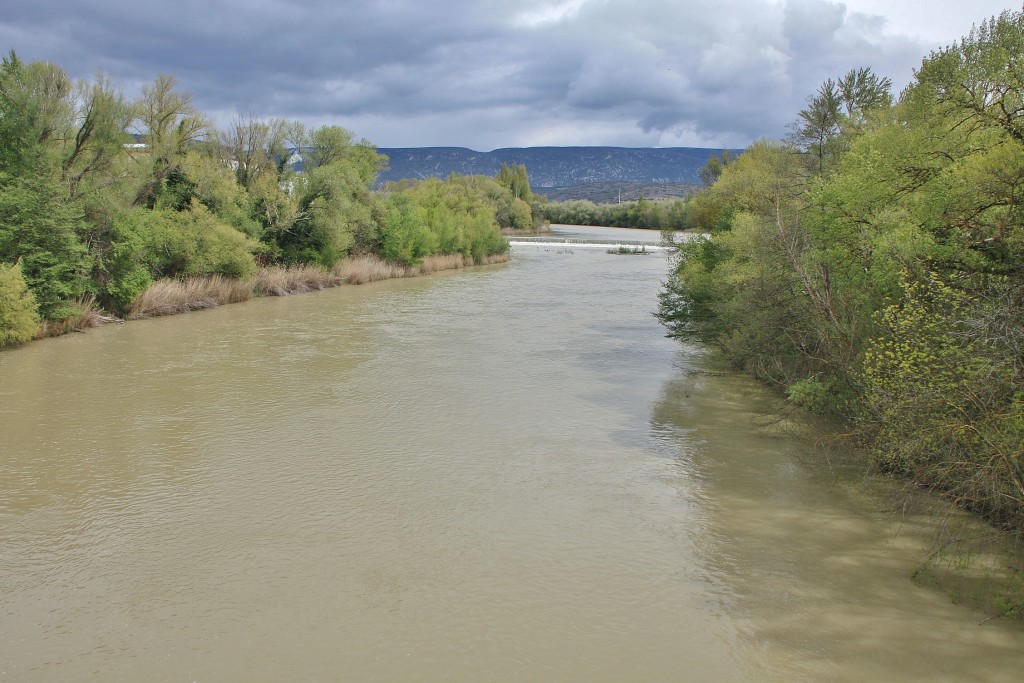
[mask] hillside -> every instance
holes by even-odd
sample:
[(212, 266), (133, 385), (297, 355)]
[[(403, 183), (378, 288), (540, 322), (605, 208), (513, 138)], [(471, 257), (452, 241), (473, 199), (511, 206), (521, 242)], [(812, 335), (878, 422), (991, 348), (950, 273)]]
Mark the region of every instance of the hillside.
[[(425, 147), (421, 148), (380, 148), (379, 152), (390, 157), (389, 169), (380, 175), (379, 182), (447, 176), (452, 172), (462, 175), (496, 175), (502, 164), (525, 164), (533, 187), (560, 188), (598, 183), (676, 184), (699, 184), (698, 171), (711, 155), (719, 154), (722, 150), (703, 148), (540, 147), (498, 149), (490, 152), (478, 152), (467, 148), (449, 147)], [(742, 150), (729, 150), (738, 153)]]
[(530, 185), (534, 195), (542, 195), (552, 202), (560, 202), (578, 200), (587, 200), (596, 203), (613, 203), (635, 201), (641, 197), (653, 201), (684, 198), (700, 185), (692, 182), (682, 183), (641, 183), (626, 181), (604, 181), (563, 187), (549, 187)]

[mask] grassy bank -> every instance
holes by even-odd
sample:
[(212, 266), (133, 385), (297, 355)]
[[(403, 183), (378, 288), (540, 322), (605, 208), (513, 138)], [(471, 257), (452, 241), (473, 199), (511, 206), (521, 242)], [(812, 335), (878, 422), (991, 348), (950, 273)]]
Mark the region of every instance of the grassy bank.
[(551, 222), (545, 222), (533, 228), (527, 229), (501, 228), (501, 234), (507, 237), (514, 236), (526, 236), (546, 234), (551, 234)]
[(76, 314), (58, 322), (45, 320), (40, 323), (35, 338), (40, 339), (78, 332), (110, 323), (183, 313), (246, 301), (252, 298), (298, 294), (344, 285), (357, 285), (383, 280), (428, 275), (436, 272), (478, 265), (489, 265), (506, 262), (511, 258), (507, 253), (487, 256), (479, 262), (461, 254), (447, 254), (424, 257), (418, 265), (405, 266), (367, 255), (344, 259), (329, 270), (308, 266), (262, 268), (252, 278), (230, 278), (217, 275), (157, 280), (145, 289), (131, 304), (123, 320), (99, 308), (92, 297), (85, 297), (75, 303)]
[(308, 266), (264, 268), (250, 279), (238, 279), (215, 276), (160, 280), (150, 285), (132, 304), (127, 315), (129, 320), (181, 313), (244, 301), (256, 297), (298, 294), (347, 284), (358, 285), (380, 280), (418, 276), (475, 265), (487, 265), (508, 261), (508, 254), (491, 255), (480, 263), (461, 254), (446, 254), (425, 257), (419, 265), (404, 266), (369, 255), (340, 260), (330, 271)]

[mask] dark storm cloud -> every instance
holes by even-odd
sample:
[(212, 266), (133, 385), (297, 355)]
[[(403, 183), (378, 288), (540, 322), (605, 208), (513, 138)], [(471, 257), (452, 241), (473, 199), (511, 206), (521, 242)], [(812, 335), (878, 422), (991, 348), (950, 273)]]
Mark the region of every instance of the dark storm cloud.
[(452, 144), (486, 148), (527, 144), (742, 145), (761, 136), (778, 136), (821, 81), (865, 64), (903, 84), (926, 49), (912, 40), (885, 35), (883, 19), (850, 12), (844, 5), (824, 0), (755, 1), (725, 0), (714, 5), (677, 0), (569, 0), (564, 2), (452, 0), (440, 5), (416, 0), (309, 2), (294, 0), (139, 2), (35, 0), (7, 8), (0, 22), (0, 45), (14, 48), (24, 60), (52, 60), (83, 79), (105, 70), (131, 94), (161, 73), (173, 74), (201, 108), (225, 124), (236, 114), (341, 124), (383, 146)]

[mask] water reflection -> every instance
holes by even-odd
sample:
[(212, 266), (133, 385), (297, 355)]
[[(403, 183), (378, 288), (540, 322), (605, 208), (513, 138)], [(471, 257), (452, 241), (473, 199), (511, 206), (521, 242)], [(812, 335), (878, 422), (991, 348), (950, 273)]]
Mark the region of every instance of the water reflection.
[(657, 438), (679, 440), (680, 466), (700, 479), (706, 526), (699, 548), (710, 569), (728, 585), (728, 611), (745, 635), (744, 654), (759, 667), (758, 680), (965, 680), (1012, 681), (1020, 676), (1015, 666), (1024, 634), (1019, 624), (1003, 624), (995, 630), (976, 626), (985, 615), (952, 603), (942, 592), (924, 589), (911, 582), (911, 573), (920, 559), (926, 530), (912, 528), (907, 520), (869, 515), (850, 473), (827, 467), (819, 447), (791, 435), (776, 412), (779, 402), (747, 378), (712, 368), (699, 353), (683, 353), (681, 374), (667, 382), (650, 423)]

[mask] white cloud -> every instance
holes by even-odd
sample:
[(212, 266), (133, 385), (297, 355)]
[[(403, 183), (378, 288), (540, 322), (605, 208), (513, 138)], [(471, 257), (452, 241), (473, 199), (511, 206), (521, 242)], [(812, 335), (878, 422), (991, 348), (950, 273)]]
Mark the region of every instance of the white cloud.
[(553, 3), (542, 3), (537, 6), (526, 9), (517, 16), (514, 23), (519, 26), (530, 27), (535, 27), (559, 23), (575, 17), (588, 0), (564, 0), (563, 2)]

